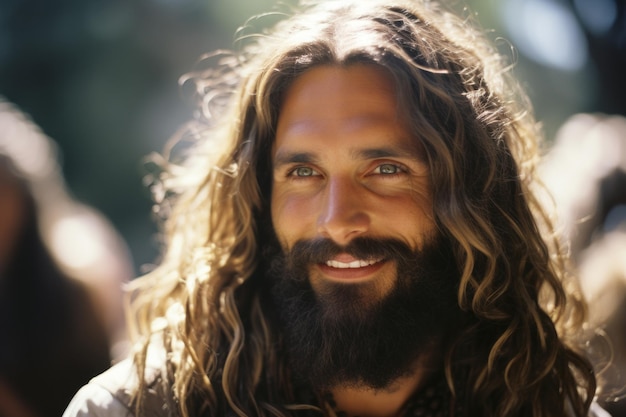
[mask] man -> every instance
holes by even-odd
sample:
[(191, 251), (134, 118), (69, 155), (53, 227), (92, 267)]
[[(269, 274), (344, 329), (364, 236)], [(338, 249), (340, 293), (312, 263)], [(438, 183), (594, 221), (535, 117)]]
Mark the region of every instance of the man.
[[(94, 380), (78, 394), (64, 416), (118, 416), (133, 415), (232, 416), (343, 415), (354, 416), (588, 416), (596, 388), (594, 372), (574, 335), (580, 334), (582, 299), (576, 291), (548, 219), (533, 191), (538, 132), (527, 108), (516, 106), (521, 96), (503, 72), (498, 56), (467, 23), (427, 1), (353, 1), (311, 4), (214, 71), (194, 76), (205, 121), (194, 127), (198, 140), (183, 166), (165, 169), (162, 180), (168, 194), (167, 249), (160, 267), (133, 283), (133, 316), (137, 324), (136, 349), (132, 357)], [(548, 245), (539, 231), (545, 229)]]

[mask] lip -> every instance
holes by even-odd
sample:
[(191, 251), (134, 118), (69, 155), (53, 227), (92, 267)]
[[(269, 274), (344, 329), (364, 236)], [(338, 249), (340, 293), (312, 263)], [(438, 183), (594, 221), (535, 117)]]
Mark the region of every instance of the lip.
[[(325, 263), (318, 263), (316, 266), (324, 276), (331, 280), (343, 282), (349, 282), (364, 281), (369, 279), (387, 264), (387, 260), (383, 259), (372, 264), (368, 264), (364, 266), (345, 268), (338, 268), (330, 266)], [(356, 262), (359, 260), (346, 261), (340, 261), (338, 262), (347, 263)]]

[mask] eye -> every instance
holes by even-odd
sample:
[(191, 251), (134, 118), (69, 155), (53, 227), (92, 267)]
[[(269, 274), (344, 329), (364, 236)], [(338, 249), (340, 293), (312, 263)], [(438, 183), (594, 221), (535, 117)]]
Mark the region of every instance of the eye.
[(387, 175), (391, 175), (398, 174), (404, 171), (402, 167), (396, 164), (389, 163), (385, 163), (376, 167), (373, 172), (375, 174)]
[(320, 175), (317, 171), (310, 167), (304, 166), (300, 166), (302, 167), (297, 167), (290, 171), (289, 176), (296, 177), (310, 177)]

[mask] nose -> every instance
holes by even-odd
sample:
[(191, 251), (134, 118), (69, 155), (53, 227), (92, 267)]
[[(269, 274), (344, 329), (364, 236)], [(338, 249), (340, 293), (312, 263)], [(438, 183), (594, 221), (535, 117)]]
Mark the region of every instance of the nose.
[(328, 181), (317, 225), (319, 234), (324, 237), (332, 239), (339, 245), (346, 245), (354, 238), (368, 231), (370, 226), (371, 220), (362, 197), (363, 190), (349, 178), (333, 178)]

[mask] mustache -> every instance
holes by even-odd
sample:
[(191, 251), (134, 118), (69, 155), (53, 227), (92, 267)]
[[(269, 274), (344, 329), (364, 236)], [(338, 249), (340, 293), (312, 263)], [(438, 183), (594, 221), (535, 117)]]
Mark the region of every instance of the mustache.
[(293, 246), (285, 255), (285, 260), (288, 267), (293, 268), (304, 268), (310, 264), (319, 263), (323, 263), (332, 258), (342, 253), (346, 253), (358, 259), (369, 260), (376, 259), (395, 260), (401, 263), (414, 257), (415, 251), (406, 243), (400, 240), (392, 238), (386, 238), (382, 239), (367, 237), (360, 237), (352, 240), (346, 245), (342, 246), (330, 239), (326, 238), (318, 238), (307, 240), (299, 240)]

